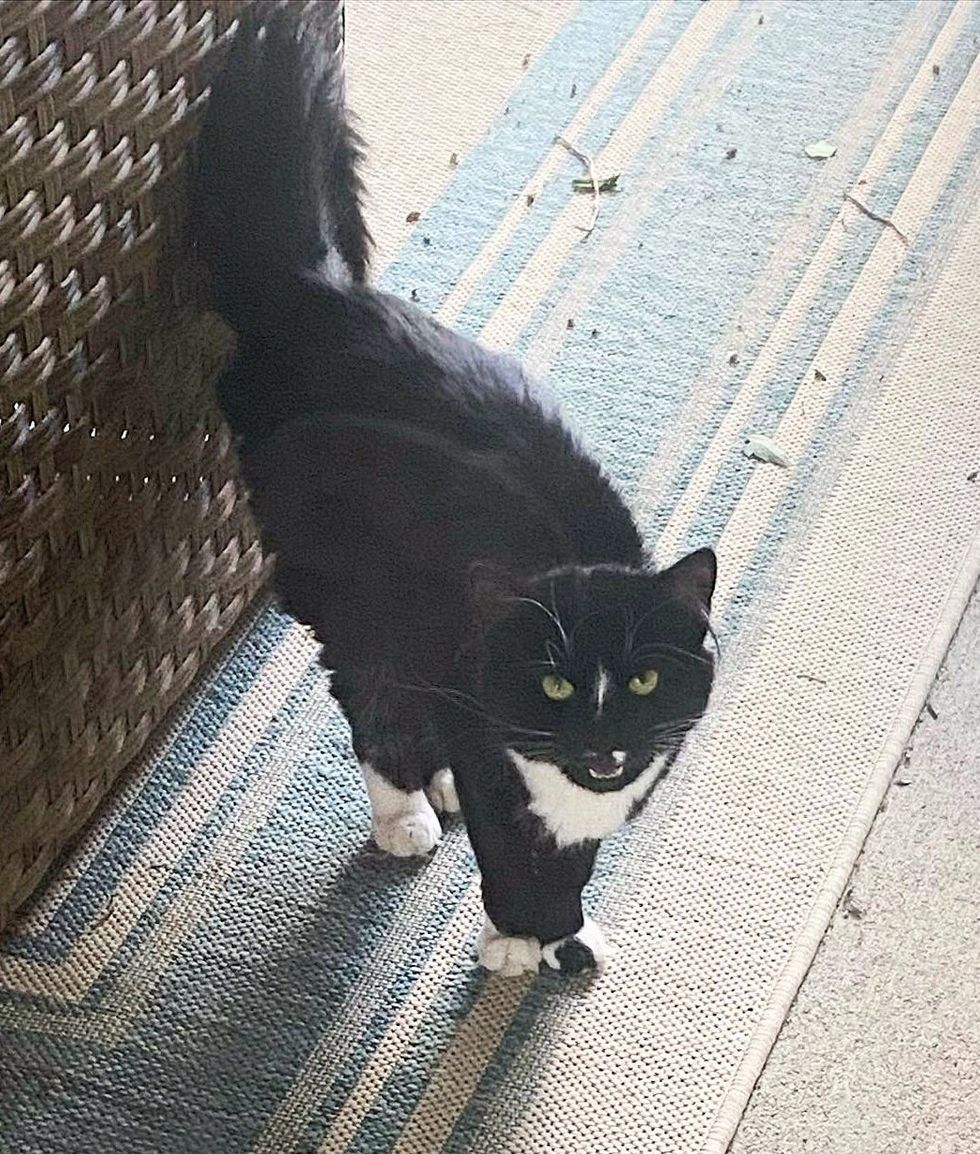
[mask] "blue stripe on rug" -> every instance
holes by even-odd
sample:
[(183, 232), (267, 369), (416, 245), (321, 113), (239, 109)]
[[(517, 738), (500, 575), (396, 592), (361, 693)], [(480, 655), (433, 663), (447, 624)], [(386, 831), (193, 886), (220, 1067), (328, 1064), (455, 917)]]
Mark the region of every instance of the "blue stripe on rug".
[[(869, 227), (853, 238), (835, 267), (834, 275), (822, 287), (804, 330), (784, 353), (744, 431), (765, 431), (774, 427), (796, 390), (798, 370), (813, 356), (840, 303), (857, 278), (878, 237), (878, 230)], [(875, 186), (875, 199), (879, 214), (887, 216), (895, 205), (971, 62), (971, 36), (963, 35), (951, 55), (942, 84), (934, 86), (917, 111), (892, 162)], [(675, 509), (727, 411), (757, 353), (765, 334), (743, 354), (741, 369), (733, 375), (731, 386), (706, 422), (700, 437), (692, 444), (648, 528), (654, 537)], [(749, 473), (738, 460), (739, 439), (729, 461), (685, 542), (689, 547), (715, 538), (744, 488)], [(878, 136), (921, 60), (911, 61), (892, 102), (868, 138), (861, 159), (841, 175), (841, 190), (852, 187)], [(797, 275), (801, 277), (810, 256), (835, 218), (839, 205), (829, 204), (823, 207), (824, 228), (815, 234), (810, 252), (802, 253)], [(935, 6), (937, 31), (945, 21), (950, 5)], [(786, 285), (783, 303), (789, 299), (796, 283)]]
[[(626, 494), (634, 495), (640, 474), (656, 460), (658, 445), (669, 435), (680, 406), (708, 368), (719, 340), (736, 316), (785, 220), (802, 205), (820, 169), (802, 153), (802, 145), (808, 137), (831, 137), (863, 92), (872, 71), (888, 57), (911, 3), (854, 4), (849, 8), (848, 37), (835, 42), (840, 12), (835, 4), (789, 5), (768, 13), (770, 39), (761, 39), (751, 64), (696, 133), (686, 168), (646, 204), (638, 242), (575, 323), (550, 383)], [(653, 540), (683, 491), (758, 350), (748, 347), (724, 395), (649, 527)], [(518, 351), (526, 350), (588, 252), (584, 244), (575, 250), (561, 277), (518, 340)], [(797, 109), (812, 75), (833, 73), (834, 81), (812, 126), (801, 128)], [(876, 125), (868, 131), (863, 152), (839, 178), (842, 190), (855, 178), (906, 86), (900, 81)], [(813, 233), (810, 252), (800, 252), (791, 283), (785, 284), (779, 310), (788, 299), (839, 206), (821, 205), (824, 226)], [(599, 228), (615, 232), (631, 176), (625, 174), (623, 195), (600, 214)], [(662, 135), (658, 130), (635, 163), (640, 173), (657, 167)], [(864, 251), (851, 257), (855, 276), (874, 237), (869, 234)], [(741, 148), (734, 161), (724, 159), (731, 145)], [(622, 301), (629, 301), (629, 324), (624, 325)], [(593, 403), (596, 392), (603, 394), (603, 405)], [(906, 68), (906, 80), (919, 61)]]
[[(570, 159), (547, 185), (537, 192), (533, 207), (510, 239), (503, 253), (476, 289), (457, 320), (458, 327), (469, 335), (477, 336), (516, 277), (544, 238), (567, 203), (571, 180), (582, 175), (581, 162)], [(579, 138), (578, 147), (583, 151), (594, 155), (600, 152), (685, 30), (699, 7), (702, 0), (683, 0), (670, 6), (661, 23), (639, 53), (636, 60)], [(553, 138), (563, 125), (556, 121), (549, 138), (545, 133), (537, 159), (555, 145)], [(735, 23), (730, 19), (718, 42), (725, 43), (732, 33)], [(695, 75), (701, 76), (710, 63), (702, 60)], [(687, 92), (697, 84), (689, 78), (683, 89)], [(598, 16), (601, 6), (594, 6)], [(516, 345), (514, 352), (523, 351)]]
[(172, 803), (194, 766), (222, 727), (245, 689), (274, 654), (290, 621), (272, 608), (262, 613), (251, 628), (240, 636), (212, 675), (194, 692), (178, 730), (171, 734), (152, 775), (147, 775), (133, 801), (120, 814), (109, 838), (67, 894), (43, 931), (35, 935), (20, 937), (14, 932), (4, 938), (5, 952), (40, 962), (55, 962), (64, 957), (87, 927), (103, 910), (107, 894), (115, 890), (120, 877)]
[[(648, 0), (615, 0), (615, 19), (611, 19), (608, 3), (592, 1), (580, 4), (543, 51), (529, 66), (525, 79), (509, 100), (508, 111), (497, 119), (487, 137), (464, 157), (440, 200), (429, 209), (396, 258), (385, 271), (379, 287), (407, 298), (414, 289), (421, 306), (434, 312), (478, 254), (496, 226), (575, 111), (620, 52), (650, 7)], [(536, 201), (534, 217), (540, 221), (545, 215)], [(570, 95), (573, 82), (576, 87), (575, 99)], [(605, 105), (598, 115), (606, 116)]]
[[(872, 322), (849, 371), (816, 429), (807, 455), (797, 464), (792, 482), (774, 512), (762, 539), (732, 592), (731, 600), (717, 627), (724, 635), (733, 636), (738, 632), (763, 583), (769, 581), (774, 561), (784, 547), (791, 523), (802, 521), (809, 501), (828, 491), (850, 448), (872, 414), (872, 400), (907, 341), (914, 317), (928, 304), (928, 295), (914, 291), (940, 271), (946, 254), (957, 239), (964, 219), (974, 205), (977, 190), (980, 130), (954, 168), (950, 181), (896, 276), (886, 304)], [(864, 406), (863, 420), (855, 420), (851, 411), (860, 401)]]

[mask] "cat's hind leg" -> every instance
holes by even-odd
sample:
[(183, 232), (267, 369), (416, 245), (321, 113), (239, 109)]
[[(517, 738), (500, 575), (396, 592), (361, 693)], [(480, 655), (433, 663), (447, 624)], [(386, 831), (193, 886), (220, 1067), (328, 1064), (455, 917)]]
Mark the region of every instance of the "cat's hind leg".
[(373, 838), (380, 849), (397, 857), (423, 856), (431, 852), (439, 842), (442, 830), (432, 802), (439, 801), (439, 808), (448, 810), (455, 793), (451, 781), (440, 777), (444, 763), (423, 704), (385, 688), (383, 675), (363, 672), (333, 673), (331, 690), (345, 712), (351, 727), (353, 744), (371, 804)]

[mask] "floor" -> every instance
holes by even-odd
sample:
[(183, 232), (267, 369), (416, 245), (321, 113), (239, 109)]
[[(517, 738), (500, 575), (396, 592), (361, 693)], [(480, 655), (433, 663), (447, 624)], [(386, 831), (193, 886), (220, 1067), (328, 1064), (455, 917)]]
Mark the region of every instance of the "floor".
[(930, 700), (868, 841), (850, 889), (827, 934), (761, 1078), (731, 1149), (731, 1154), (968, 1154), (980, 1149), (980, 677), (980, 596), (975, 595), (955, 638)]

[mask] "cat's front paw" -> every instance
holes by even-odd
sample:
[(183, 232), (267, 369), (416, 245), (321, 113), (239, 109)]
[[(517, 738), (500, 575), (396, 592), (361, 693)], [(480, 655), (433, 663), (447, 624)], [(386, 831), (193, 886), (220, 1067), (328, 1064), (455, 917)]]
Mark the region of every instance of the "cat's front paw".
[(379, 817), (375, 816), (372, 825), (373, 837), (380, 849), (397, 857), (423, 856), (433, 850), (440, 840), (442, 832), (438, 817), (426, 801), (424, 807), (420, 806), (411, 810)]
[(537, 973), (542, 954), (538, 939), (526, 937), (511, 937), (501, 934), (487, 917), (477, 939), (477, 951), (479, 963), (487, 970), (511, 977), (527, 972)]
[(447, 768), (438, 771), (434, 774), (426, 788), (426, 794), (431, 804), (437, 813), (456, 814), (460, 812), (461, 806), (455, 786), (453, 774), (451, 770)]
[(575, 934), (547, 944), (542, 949), (542, 957), (548, 966), (567, 975), (578, 974), (590, 969), (601, 972), (605, 965), (608, 953), (604, 937), (600, 928), (594, 921), (586, 917), (582, 928)]

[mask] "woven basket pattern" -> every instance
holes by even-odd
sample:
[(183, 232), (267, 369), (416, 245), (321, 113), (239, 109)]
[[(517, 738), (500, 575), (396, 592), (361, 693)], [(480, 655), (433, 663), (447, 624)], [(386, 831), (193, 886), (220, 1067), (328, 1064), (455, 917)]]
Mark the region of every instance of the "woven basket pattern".
[(189, 0), (13, 0), (0, 6), (0, 929), (36, 884), (240, 614), (267, 574), (226, 432), (207, 387), (227, 351), (227, 334), (196, 309), (192, 267), (179, 256), (187, 152), (199, 122), (207, 87), (241, 3)]

